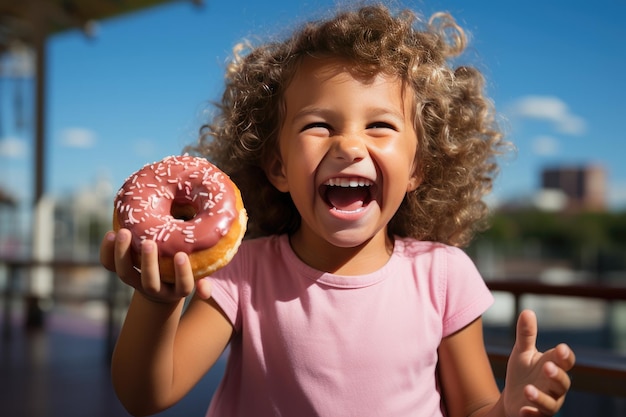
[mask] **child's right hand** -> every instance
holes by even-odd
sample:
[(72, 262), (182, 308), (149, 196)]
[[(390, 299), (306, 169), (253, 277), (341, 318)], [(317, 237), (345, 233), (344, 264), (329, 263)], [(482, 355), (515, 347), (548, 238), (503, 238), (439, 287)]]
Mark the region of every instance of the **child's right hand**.
[(148, 299), (155, 302), (166, 303), (176, 303), (193, 292), (195, 282), (188, 257), (184, 252), (177, 253), (174, 258), (176, 278), (174, 284), (164, 283), (160, 278), (158, 260), (158, 249), (156, 243), (150, 240), (146, 240), (142, 243), (141, 252), (141, 269), (135, 268), (132, 261), (131, 234), (128, 229), (120, 229), (117, 233), (112, 231), (107, 232), (103, 239), (100, 250), (100, 261), (105, 268), (116, 273), (124, 283), (134, 288)]
[(516, 340), (507, 365), (506, 381), (503, 395), (505, 408), (507, 416), (551, 416), (556, 414), (559, 410), (571, 385), (570, 379), (567, 373), (575, 365), (575, 354), (567, 345), (561, 344), (545, 352), (539, 352), (536, 347), (538, 328), (536, 315), (531, 310), (525, 310), (519, 316), (517, 325)]

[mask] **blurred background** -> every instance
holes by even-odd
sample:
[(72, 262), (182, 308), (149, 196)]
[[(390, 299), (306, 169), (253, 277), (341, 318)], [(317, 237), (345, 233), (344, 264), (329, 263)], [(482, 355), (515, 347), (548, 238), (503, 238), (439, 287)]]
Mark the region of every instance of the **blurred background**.
[[(340, 2), (329, 0), (305, 1), (117, 0), (0, 0), (0, 273), (2, 340), (0, 344), (0, 401), (7, 416), (126, 416), (109, 386), (108, 359), (128, 301), (129, 290), (97, 264), (99, 241), (110, 227), (113, 196), (126, 177), (146, 163), (180, 152), (184, 146), (195, 141), (200, 127), (211, 115), (212, 103), (220, 99), (226, 60), (236, 42), (284, 36), (301, 21), (331, 13)], [(560, 416), (626, 416), (626, 141), (623, 124), (626, 113), (626, 78), (620, 74), (626, 63), (625, 0), (525, 2), (416, 1), (393, 2), (420, 11), (426, 19), (438, 10), (450, 11), (470, 36), (469, 50), (457, 62), (478, 67), (486, 75), (488, 92), (501, 116), (500, 122), (517, 151), (502, 161), (502, 171), (488, 201), (493, 210), (492, 227), (477, 237), (468, 250), (496, 296), (496, 304), (485, 314), (486, 340), (496, 372), (502, 377), (504, 357), (511, 347), (514, 321), (520, 308), (534, 308), (540, 321), (540, 347), (564, 341), (576, 348), (580, 364), (574, 371), (574, 388)], [(183, 402), (162, 415), (203, 415), (224, 366), (222, 361)]]

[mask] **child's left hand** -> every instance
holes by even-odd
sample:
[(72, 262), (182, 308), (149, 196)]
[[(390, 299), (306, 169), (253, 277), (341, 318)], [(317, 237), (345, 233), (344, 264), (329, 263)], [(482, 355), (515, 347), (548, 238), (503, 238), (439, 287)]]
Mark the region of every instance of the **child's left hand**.
[(551, 416), (558, 412), (564, 402), (565, 396), (570, 387), (571, 382), (567, 372), (574, 366), (575, 358), (574, 352), (565, 344), (561, 344), (543, 353), (539, 352), (536, 347), (538, 329), (536, 316), (532, 311), (526, 310), (520, 314), (517, 322), (516, 341), (508, 361), (506, 381), (503, 396), (505, 411), (507, 416)]

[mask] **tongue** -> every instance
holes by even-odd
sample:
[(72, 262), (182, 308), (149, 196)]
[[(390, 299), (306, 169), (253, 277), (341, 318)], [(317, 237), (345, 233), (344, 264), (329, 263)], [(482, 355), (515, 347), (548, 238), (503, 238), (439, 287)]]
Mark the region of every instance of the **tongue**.
[(369, 192), (366, 187), (349, 187), (351, 188), (331, 186), (327, 190), (326, 196), (329, 203), (338, 210), (347, 211), (354, 211), (362, 208), (365, 204), (365, 202), (369, 195)]

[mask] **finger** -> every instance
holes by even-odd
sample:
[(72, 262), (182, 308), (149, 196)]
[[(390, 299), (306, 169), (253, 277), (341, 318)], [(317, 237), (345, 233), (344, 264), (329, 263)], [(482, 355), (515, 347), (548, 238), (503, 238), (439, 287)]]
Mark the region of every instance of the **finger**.
[(576, 361), (575, 355), (571, 348), (565, 343), (561, 343), (554, 349), (554, 353), (555, 357), (552, 359), (557, 366), (566, 371), (568, 371), (572, 369)]
[(161, 289), (161, 283), (158, 262), (158, 249), (156, 243), (151, 240), (144, 240), (141, 245), (141, 284), (144, 291), (150, 294), (157, 294)]
[(114, 250), (114, 258), (115, 270), (118, 275), (125, 282), (129, 283), (136, 278), (138, 274), (133, 267), (132, 250), (131, 246), (132, 236), (130, 232), (126, 229), (121, 229), (117, 232)]
[(575, 357), (574, 353), (567, 344), (563, 343), (556, 347), (545, 352), (542, 357), (542, 361), (550, 361), (554, 362), (557, 366), (567, 371), (568, 371), (574, 366), (575, 362)]
[(115, 272), (115, 268), (114, 249), (115, 245), (116, 235), (114, 231), (108, 231), (104, 236), (100, 248), (100, 261), (103, 266), (107, 269), (111, 271)]
[(197, 281), (196, 286), (196, 294), (202, 299), (207, 300), (211, 297), (212, 291), (212, 283), (207, 279), (201, 279)]
[(564, 396), (571, 386), (571, 381), (569, 375), (562, 369), (552, 362), (546, 362), (542, 367), (542, 371), (547, 378), (541, 385), (541, 390), (553, 398), (557, 399)]
[(548, 394), (543, 392), (533, 385), (527, 385), (524, 389), (524, 394), (526, 398), (532, 405), (532, 407), (526, 407), (526, 412), (522, 415), (535, 415), (535, 413), (529, 411), (533, 409), (537, 412), (536, 415), (552, 415), (556, 414), (562, 405), (564, 400), (563, 395), (555, 398)]
[(194, 278), (192, 268), (187, 254), (183, 252), (180, 252), (174, 255), (174, 265), (176, 278), (175, 283), (175, 289), (176, 293), (183, 297), (185, 297), (193, 292), (194, 286)]
[(535, 313), (530, 310), (524, 310), (519, 316), (516, 329), (516, 339), (514, 348), (519, 350), (521, 352), (532, 351), (536, 351), (537, 331), (538, 333), (537, 319)]

